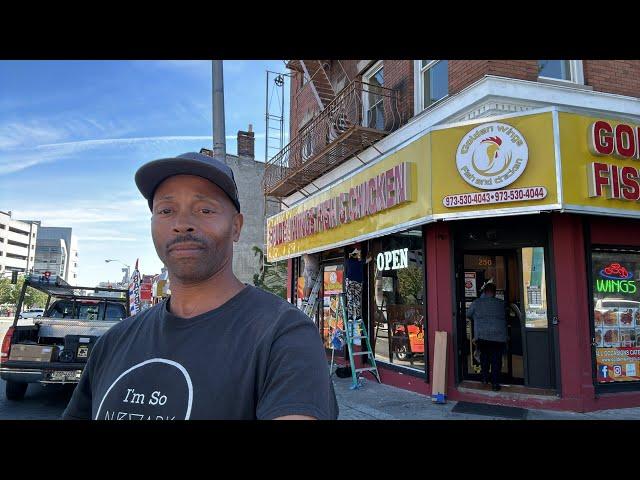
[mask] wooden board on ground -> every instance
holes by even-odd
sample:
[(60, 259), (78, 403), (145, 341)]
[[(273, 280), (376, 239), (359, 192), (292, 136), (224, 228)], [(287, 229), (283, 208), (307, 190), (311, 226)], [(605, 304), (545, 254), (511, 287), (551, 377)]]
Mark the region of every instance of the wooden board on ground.
[(446, 392), (447, 341), (447, 332), (443, 331), (435, 331), (435, 343), (433, 369), (432, 392), (432, 401), (440, 403), (444, 403)]

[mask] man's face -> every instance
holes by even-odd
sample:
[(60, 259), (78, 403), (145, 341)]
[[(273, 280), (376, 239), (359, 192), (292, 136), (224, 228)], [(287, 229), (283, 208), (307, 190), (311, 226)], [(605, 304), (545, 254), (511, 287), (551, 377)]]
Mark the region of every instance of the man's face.
[(233, 203), (219, 187), (208, 180), (201, 177), (189, 175), (177, 175), (168, 178), (159, 185), (154, 194), (151, 228), (153, 241), (158, 255), (173, 276), (185, 283), (198, 283), (209, 278), (227, 265), (231, 265), (233, 254), (233, 243), (238, 241), (243, 222), (243, 216), (235, 210)]

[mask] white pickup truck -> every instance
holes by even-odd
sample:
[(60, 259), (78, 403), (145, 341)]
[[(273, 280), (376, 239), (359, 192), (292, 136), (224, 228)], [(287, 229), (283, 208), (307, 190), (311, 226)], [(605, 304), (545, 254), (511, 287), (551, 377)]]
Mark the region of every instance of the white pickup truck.
[[(60, 278), (29, 276), (25, 280), (18, 303), (13, 324), (8, 330), (3, 340), (0, 355), (0, 378), (6, 381), (6, 397), (10, 400), (23, 400), (29, 383), (38, 382), (42, 384), (77, 384), (95, 343), (109, 328), (130, 315), (128, 290), (97, 287), (73, 287)], [(34, 288), (49, 295), (43, 317), (22, 319), (20, 311), (27, 288)], [(94, 295), (86, 295), (85, 290), (95, 291)]]

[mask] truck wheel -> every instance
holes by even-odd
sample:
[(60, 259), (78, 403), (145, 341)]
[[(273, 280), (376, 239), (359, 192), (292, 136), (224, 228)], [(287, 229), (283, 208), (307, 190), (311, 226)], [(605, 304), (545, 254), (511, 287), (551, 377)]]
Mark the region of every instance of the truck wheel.
[(25, 395), (28, 385), (27, 383), (20, 382), (6, 381), (6, 396), (8, 400), (18, 401), (23, 399)]

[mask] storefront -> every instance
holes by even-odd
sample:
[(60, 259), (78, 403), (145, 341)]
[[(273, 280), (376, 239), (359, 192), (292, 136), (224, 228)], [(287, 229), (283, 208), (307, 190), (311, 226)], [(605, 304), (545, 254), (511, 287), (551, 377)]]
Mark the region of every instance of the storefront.
[[(384, 382), (430, 395), (435, 331), (448, 332), (447, 395), (451, 399), (582, 411), (640, 405), (640, 156), (639, 125), (612, 114), (597, 117), (553, 107), (520, 114), (429, 129), (300, 203), (268, 220), (268, 260), (290, 259), (291, 301), (302, 303), (316, 278), (321, 278), (320, 301), (316, 321), (327, 346), (339, 316), (334, 315), (337, 293), (348, 292), (349, 314), (364, 317)], [(480, 381), (479, 366), (474, 357), (473, 326), (464, 313), (487, 280), (492, 280), (508, 307), (508, 340), (503, 359), (502, 382), (505, 386), (498, 395), (487, 390)]]

